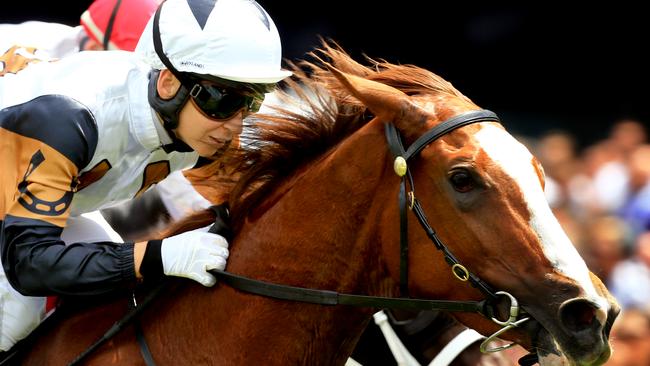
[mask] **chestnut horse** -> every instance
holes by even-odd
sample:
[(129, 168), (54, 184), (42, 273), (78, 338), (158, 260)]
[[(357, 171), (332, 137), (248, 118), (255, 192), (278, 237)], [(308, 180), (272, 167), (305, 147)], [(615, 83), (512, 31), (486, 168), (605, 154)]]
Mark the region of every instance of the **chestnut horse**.
[[(540, 364), (602, 365), (610, 355), (608, 333), (619, 308), (600, 280), (589, 271), (550, 210), (543, 193), (544, 175), (541, 166), (525, 147), (508, 134), (491, 112), (484, 111), (439, 76), (417, 67), (369, 60), (369, 67), (356, 62), (337, 46), (325, 42), (313, 61), (294, 65), (295, 77), (287, 86), (302, 104), (301, 111), (280, 110), (255, 118), (253, 132), (235, 165), (241, 174), (229, 198), (234, 234), (227, 272), (272, 283), (358, 295), (456, 300), (517, 299), (523, 310), (519, 317), (499, 324), (477, 313), (455, 313), (461, 322), (487, 336), (500, 331), (499, 337), (512, 340), (538, 355)], [(206, 288), (186, 280), (174, 279), (138, 319), (156, 365), (344, 365), (376, 308), (340, 305), (330, 306), (275, 299), (230, 288), (223, 277), (214, 288)], [(23, 357), (24, 365), (64, 365), (81, 353), (126, 312), (125, 299), (71, 312), (66, 320), (41, 330), (34, 346)], [(133, 327), (127, 327), (86, 358), (87, 365), (144, 365)], [(211, 210), (189, 217), (175, 231), (206, 226), (215, 218)], [(470, 279), (482, 291), (457, 278)], [(305, 103), (312, 107), (304, 114)]]

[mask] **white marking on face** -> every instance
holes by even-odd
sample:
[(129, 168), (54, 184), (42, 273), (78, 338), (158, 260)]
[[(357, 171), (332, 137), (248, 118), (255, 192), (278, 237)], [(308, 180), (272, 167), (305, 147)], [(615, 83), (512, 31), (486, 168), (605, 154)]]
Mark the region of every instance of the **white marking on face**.
[(497, 165), (518, 184), (530, 212), (530, 226), (536, 233), (542, 246), (543, 252), (552, 265), (560, 272), (576, 281), (585, 291), (587, 298), (602, 306), (601, 309), (609, 310), (609, 303), (598, 294), (590, 278), (588, 269), (584, 261), (580, 256), (554, 215), (549, 206), (532, 162), (533, 157), (526, 147), (504, 130), (493, 125), (486, 125), (475, 136), (481, 147), (492, 160)]

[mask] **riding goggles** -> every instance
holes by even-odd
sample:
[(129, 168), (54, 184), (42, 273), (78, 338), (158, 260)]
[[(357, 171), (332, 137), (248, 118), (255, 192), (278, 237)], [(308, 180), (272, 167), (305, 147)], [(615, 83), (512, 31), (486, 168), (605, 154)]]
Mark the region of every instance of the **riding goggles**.
[(230, 89), (208, 84), (200, 83), (195, 83), (190, 92), (190, 95), (198, 108), (206, 115), (210, 118), (217, 119), (229, 119), (242, 110), (245, 114), (258, 112), (264, 99), (264, 94), (258, 94), (254, 95), (246, 94)]

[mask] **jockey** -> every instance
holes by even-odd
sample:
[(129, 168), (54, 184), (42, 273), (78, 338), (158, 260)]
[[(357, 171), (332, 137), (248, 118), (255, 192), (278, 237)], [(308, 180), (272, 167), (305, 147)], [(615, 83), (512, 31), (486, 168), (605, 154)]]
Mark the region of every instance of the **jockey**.
[(291, 73), (281, 68), (281, 47), (278, 32), (271, 18), (261, 6), (250, 0), (167, 0), (158, 9), (146, 26), (135, 52), (82, 52), (51, 63), (28, 59), (29, 69), (6, 73), (0, 80), (0, 145), (3, 174), (0, 180), (0, 243), (4, 272), (0, 277), (1, 336), (0, 349), (7, 350), (34, 329), (43, 318), (43, 296), (105, 295), (129, 291), (140, 281), (157, 281), (165, 275), (190, 278), (205, 286), (213, 286), (217, 280), (207, 270), (225, 268), (228, 252), (226, 239), (203, 228), (160, 240), (121, 243), (109, 240), (112, 236), (93, 223), (79, 219), (82, 214), (101, 209), (137, 196), (171, 172), (191, 167), (200, 156), (215, 160), (230, 147), (237, 144), (244, 115), (256, 111), (268, 91)]
[[(81, 16), (79, 26), (73, 27), (63, 24), (38, 21), (29, 21), (18, 24), (0, 24), (0, 52), (5, 52), (4, 56), (0, 55), (0, 64), (17, 52), (25, 54), (33, 53), (35, 57), (43, 58), (47, 57), (60, 58), (69, 56), (83, 50), (124, 50), (133, 51), (148, 21), (158, 7), (160, 0), (95, 0)], [(192, 212), (207, 208), (212, 205), (193, 188), (181, 171), (176, 171), (137, 199), (120, 205), (101, 210), (103, 217), (93, 214), (93, 220), (104, 222), (104, 217), (120, 237), (130, 239), (142, 237), (168, 223), (169, 219), (177, 220)], [(133, 215), (134, 210), (138, 211), (140, 215)], [(0, 76), (5, 68), (0, 67)]]
[(73, 27), (63, 24), (38, 21), (28, 21), (18, 24), (0, 24), (0, 52), (4, 52), (10, 47), (16, 45), (33, 47), (46, 52), (50, 57), (61, 58), (85, 50), (124, 50), (133, 51), (147, 22), (158, 6), (161, 0), (95, 0), (80, 17), (80, 25)]

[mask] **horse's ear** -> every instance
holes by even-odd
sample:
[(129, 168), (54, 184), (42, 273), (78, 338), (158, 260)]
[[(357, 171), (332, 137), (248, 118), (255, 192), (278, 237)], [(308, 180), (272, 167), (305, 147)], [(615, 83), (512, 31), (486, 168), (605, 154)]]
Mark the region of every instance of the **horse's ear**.
[(407, 95), (399, 90), (387, 85), (345, 73), (328, 64), (329, 70), (336, 78), (354, 97), (358, 99), (372, 111), (376, 115), (391, 120), (400, 113), (403, 105), (409, 102)]
[(328, 67), (330, 71), (339, 81), (353, 96), (361, 101), (371, 112), (385, 121), (392, 121), (403, 133), (410, 129), (409, 126), (413, 121), (421, 121), (423, 122), (433, 117), (429, 113), (412, 103), (409, 96), (401, 91), (388, 85), (384, 84), (345, 73), (329, 65)]

